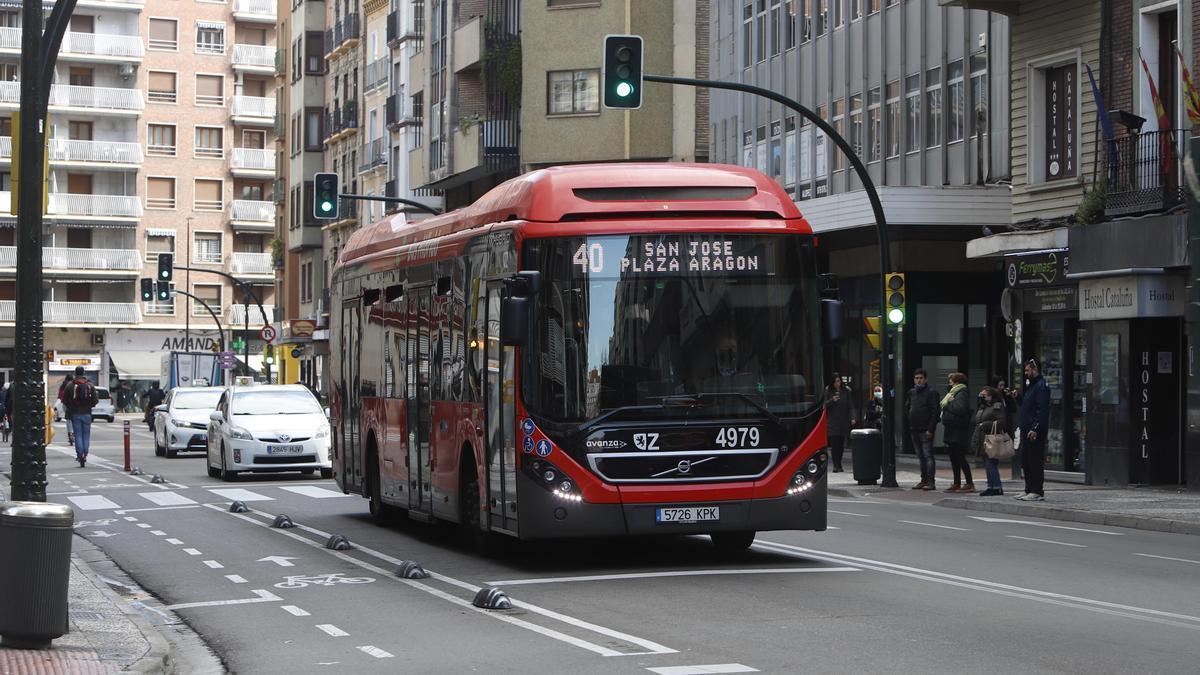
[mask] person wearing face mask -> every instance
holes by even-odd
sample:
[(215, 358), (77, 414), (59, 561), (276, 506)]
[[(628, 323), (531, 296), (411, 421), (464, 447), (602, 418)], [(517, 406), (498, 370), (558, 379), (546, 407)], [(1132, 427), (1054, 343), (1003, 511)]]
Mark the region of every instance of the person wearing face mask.
[(824, 394), (826, 415), (827, 435), (833, 463), (833, 472), (842, 472), (842, 461), (846, 439), (854, 422), (854, 414), (851, 390), (844, 382), (840, 374), (835, 372), (832, 376), (830, 385), (826, 387)]

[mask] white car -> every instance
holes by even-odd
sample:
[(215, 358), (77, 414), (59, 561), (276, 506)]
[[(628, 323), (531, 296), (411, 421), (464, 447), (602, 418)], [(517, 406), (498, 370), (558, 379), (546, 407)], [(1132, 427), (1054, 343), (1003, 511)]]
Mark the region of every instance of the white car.
[(319, 470), (323, 478), (332, 478), (332, 465), (330, 457), (330, 426), (324, 411), (309, 389), (301, 385), (228, 386), (224, 391), (208, 423), (207, 450), (208, 474), (230, 481), (241, 472), (266, 472), (299, 471), (307, 475)]
[[(102, 419), (110, 423), (114, 422), (115, 416), (115, 407), (110, 393), (108, 388), (96, 387), (98, 402), (92, 411), (93, 421)], [(58, 421), (66, 418), (65, 406), (61, 399), (54, 402), (54, 420)]]
[(189, 451), (205, 451), (207, 447), (207, 433), (210, 415), (215, 409), (224, 389), (220, 387), (177, 387), (169, 392), (163, 403), (157, 407), (154, 416), (155, 455), (175, 458), (178, 452)]

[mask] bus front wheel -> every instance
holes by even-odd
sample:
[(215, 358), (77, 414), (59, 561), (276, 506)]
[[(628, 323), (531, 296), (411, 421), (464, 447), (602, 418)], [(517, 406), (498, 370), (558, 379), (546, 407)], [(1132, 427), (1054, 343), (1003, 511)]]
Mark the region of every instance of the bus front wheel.
[(495, 533), (481, 529), (482, 520), (479, 477), (473, 461), (464, 461), (460, 475), (460, 495), (459, 499), (460, 515), (460, 525), (465, 543), (486, 558), (500, 554), (500, 543)]
[(715, 547), (721, 551), (739, 551), (747, 549), (752, 545), (756, 535), (756, 531), (736, 531), (732, 532), (718, 532), (709, 534)]

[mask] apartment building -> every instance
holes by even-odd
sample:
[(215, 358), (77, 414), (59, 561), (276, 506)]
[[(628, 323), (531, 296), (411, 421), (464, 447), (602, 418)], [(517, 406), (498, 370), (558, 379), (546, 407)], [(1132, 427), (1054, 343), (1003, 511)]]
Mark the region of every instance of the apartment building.
[[(181, 296), (169, 303), (140, 303), (137, 280), (155, 275), (157, 254), (172, 251), (177, 264), (197, 271), (177, 271), (174, 284), (206, 301), (226, 327), (246, 324), (241, 286), (213, 272), (223, 272), (253, 287), (268, 316), (249, 311), (249, 326), (254, 332), (272, 317), (274, 268), (269, 254), (275, 215), (270, 193), (275, 161), (266, 143), (275, 108), (268, 89), (274, 69), (275, 7), (271, 0), (234, 0), (230, 3), (123, 0), (82, 0), (75, 9), (56, 66), (50, 106), (50, 196), (45, 228), (45, 346), (59, 357), (49, 367), (52, 380), (81, 363), (104, 386), (123, 380), (140, 389), (159, 377), (160, 355), (172, 349), (205, 348), (216, 338), (216, 327), (204, 307)], [(0, 9), (0, 161), (11, 164), (11, 113), (19, 104), (20, 9)], [(13, 230), (7, 226), (0, 230), (0, 327), (0, 345), (11, 350), (14, 263)], [(0, 176), (0, 202), (9, 226), (10, 165)], [(11, 352), (0, 351), (0, 376), (11, 366)]]
[[(906, 383), (913, 369), (924, 366), (934, 382), (944, 385), (948, 372), (965, 372), (973, 386), (1006, 371), (1004, 335), (998, 331), (1000, 281), (996, 262), (967, 259), (963, 243), (980, 234), (982, 226), (1003, 227), (1011, 222), (1008, 101), (1008, 18), (1001, 14), (941, 5), (937, 0), (720, 0), (712, 3), (710, 51), (714, 79), (749, 83), (781, 93), (799, 102), (841, 132), (862, 160), (878, 190), (889, 225), (892, 270), (906, 273), (908, 314), (898, 333), (897, 383)], [(880, 378), (879, 353), (859, 338), (863, 317), (880, 315), (880, 260), (875, 220), (860, 181), (836, 146), (803, 117), (769, 100), (733, 92), (714, 91), (710, 101), (713, 161), (755, 167), (779, 181), (791, 194), (819, 237), (822, 269), (837, 274), (848, 311), (848, 338), (835, 369), (851, 379), (863, 405)]]

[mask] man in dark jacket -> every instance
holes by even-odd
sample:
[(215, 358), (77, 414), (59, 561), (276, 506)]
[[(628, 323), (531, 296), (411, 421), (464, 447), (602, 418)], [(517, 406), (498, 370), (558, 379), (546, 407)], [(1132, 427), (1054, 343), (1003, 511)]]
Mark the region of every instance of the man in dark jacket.
[(935, 477), (936, 467), (933, 452), (933, 437), (939, 418), (939, 398), (936, 391), (928, 385), (926, 370), (919, 368), (913, 374), (914, 387), (908, 391), (907, 406), (907, 414), (908, 428), (914, 448), (920, 458), (921, 481), (912, 489), (935, 490)]
[(1040, 372), (1040, 367), (1036, 360), (1031, 358), (1023, 365), (1027, 383), (1022, 394), (1019, 425), (1021, 434), (1021, 450), (1022, 466), (1025, 478), (1025, 493), (1014, 498), (1025, 501), (1044, 501), (1044, 465), (1046, 449), (1046, 438), (1049, 427), (1050, 405), (1050, 390)]
[(83, 366), (75, 367), (73, 380), (64, 388), (63, 400), (73, 431), (73, 439), (78, 462), (81, 468), (85, 466), (89, 451), (92, 420), (91, 412), (98, 402), (98, 395), (95, 387), (86, 376)]

